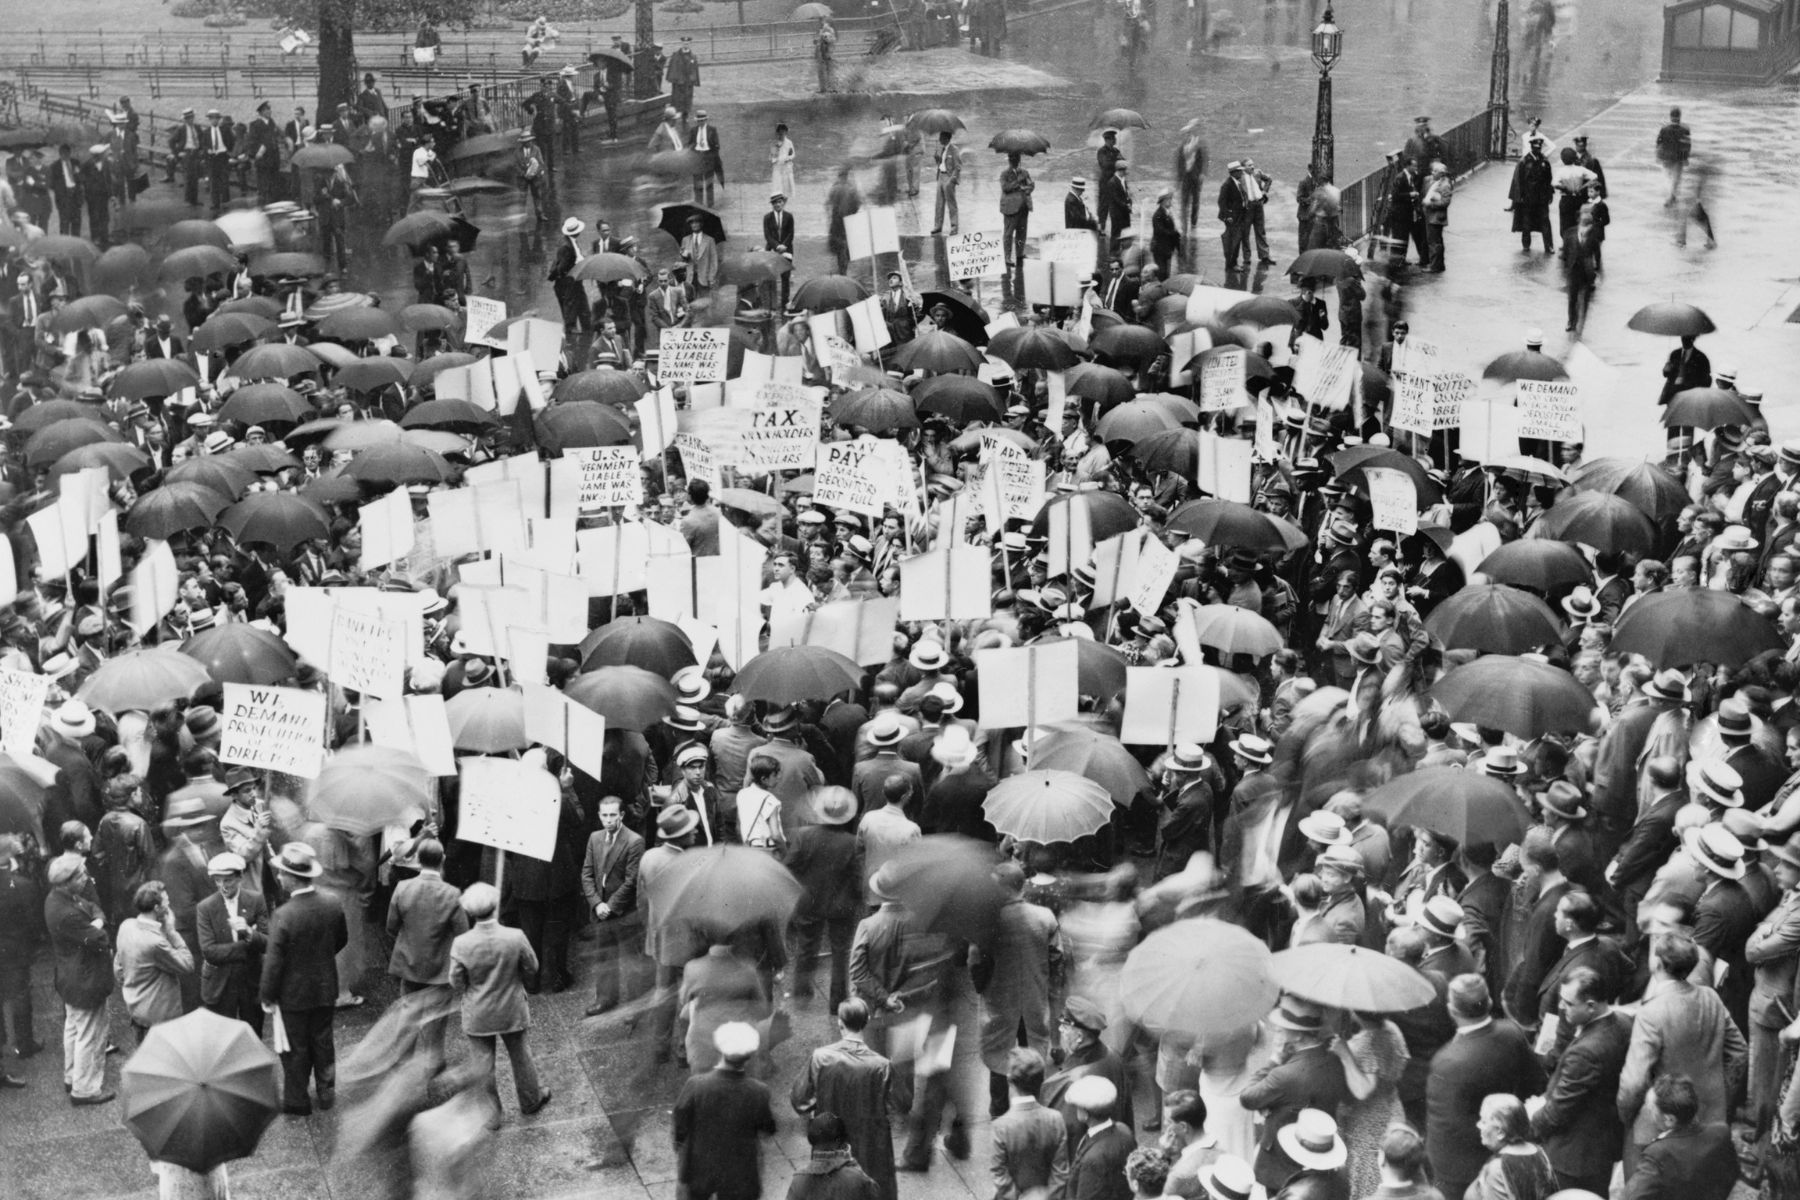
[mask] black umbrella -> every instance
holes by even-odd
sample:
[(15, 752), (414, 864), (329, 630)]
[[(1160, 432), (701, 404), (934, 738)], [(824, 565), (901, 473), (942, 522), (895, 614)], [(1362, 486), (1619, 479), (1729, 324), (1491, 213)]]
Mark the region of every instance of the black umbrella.
[(948, 312), (948, 320), (942, 327), (976, 346), (988, 345), (989, 337), (986, 327), (989, 322), (988, 314), (974, 298), (956, 288), (923, 292), (920, 298), (922, 308), (928, 313), (941, 304)]
[(1678, 391), (1663, 410), (1663, 424), (1670, 426), (1689, 426), (1708, 429), (1723, 425), (1751, 425), (1756, 419), (1756, 413), (1736, 391), (1711, 386)]
[(1602, 553), (1629, 551), (1647, 555), (1653, 552), (1657, 541), (1657, 530), (1648, 517), (1629, 501), (1608, 492), (1563, 492), (1532, 527), (1528, 536), (1582, 543)]
[(696, 204), (666, 204), (659, 207), (657, 228), (671, 236), (678, 245), (690, 232), (688, 227), (690, 218), (698, 216), (702, 223), (701, 231), (718, 243), (726, 242), (727, 236), (722, 220), (713, 210)]
[(990, 149), (1003, 153), (1016, 153), (1029, 156), (1047, 152), (1049, 148), (1049, 141), (1041, 135), (1029, 130), (1019, 129), (1008, 129), (996, 134), (990, 141)]
[(1023, 327), (1004, 330), (993, 336), (988, 346), (988, 352), (1006, 362), (1017, 370), (1033, 369), (1066, 370), (1079, 362), (1078, 357), (1062, 332), (1042, 327)]
[(1568, 373), (1561, 363), (1538, 350), (1527, 348), (1505, 353), (1492, 360), (1484, 369), (1482, 378), (1511, 382), (1519, 380), (1548, 381), (1567, 380)]
[(817, 313), (845, 309), (867, 298), (870, 294), (866, 286), (853, 278), (842, 275), (824, 275), (811, 278), (803, 282), (792, 292), (791, 303), (793, 307)]
[(1472, 649), (1490, 653), (1521, 654), (1561, 641), (1562, 625), (1545, 601), (1523, 590), (1497, 583), (1466, 586), (1440, 603), (1425, 621), (1425, 629), (1450, 649)]
[(915, 407), (920, 413), (934, 413), (945, 416), (960, 425), (976, 420), (999, 422), (1003, 416), (1002, 405), (993, 386), (971, 375), (935, 375), (920, 381), (911, 391)]
[(1650, 304), (1637, 311), (1627, 323), (1631, 330), (1664, 336), (1698, 336), (1715, 331), (1715, 326), (1708, 314), (1694, 305), (1671, 301)]
[(647, 616), (616, 618), (590, 633), (581, 643), (582, 671), (589, 672), (608, 666), (632, 666), (642, 668), (666, 678), (687, 667), (695, 665), (695, 656), (687, 636), (674, 623)]
[(1703, 661), (1733, 668), (1766, 651), (1783, 649), (1786, 644), (1774, 625), (1730, 592), (1705, 588), (1685, 588), (1641, 596), (1619, 616), (1610, 648), (1626, 654), (1641, 653), (1657, 668), (1680, 667)]

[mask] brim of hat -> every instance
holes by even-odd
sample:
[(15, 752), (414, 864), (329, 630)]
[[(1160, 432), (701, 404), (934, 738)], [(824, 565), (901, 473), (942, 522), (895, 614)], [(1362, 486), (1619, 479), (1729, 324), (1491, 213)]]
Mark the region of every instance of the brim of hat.
[(685, 817), (683, 826), (679, 829), (672, 831), (663, 831), (658, 828), (658, 836), (665, 839), (682, 837), (694, 831), (699, 825), (699, 815), (693, 811), (682, 806)]
[(943, 765), (950, 766), (963, 766), (974, 762), (980, 755), (978, 750), (971, 746), (969, 750), (962, 754), (953, 755), (942, 753), (939, 746), (934, 745), (930, 752), (933, 760)]
[(1510, 768), (1504, 768), (1483, 763), (1480, 769), (1486, 774), (1499, 776), (1514, 777), (1526, 774), (1528, 769), (1524, 764), (1516, 764)]
[[(64, 736), (75, 738), (82, 738), (92, 735), (97, 729), (96, 721), (91, 715), (75, 727), (70, 727), (57, 723), (53, 723), (53, 727)], [(59, 678), (75, 669), (71, 667), (69, 672), (64, 672), (54, 677)]]
[(841, 816), (834, 817), (827, 811), (814, 807), (814, 816), (819, 824), (830, 826), (839, 826), (847, 823), (854, 819), (857, 814), (853, 805), (845, 808)]
[(1581, 820), (1586, 818), (1589, 814), (1585, 807), (1578, 807), (1572, 811), (1559, 808), (1545, 801), (1544, 806), (1547, 811), (1566, 820)]
[(1295, 1162), (1303, 1167), (1322, 1170), (1333, 1170), (1344, 1165), (1347, 1160), (1347, 1147), (1341, 1137), (1334, 1135), (1332, 1149), (1323, 1153), (1311, 1150), (1300, 1144), (1295, 1125), (1290, 1124), (1278, 1130), (1276, 1136), (1281, 1149)]
[(1264, 765), (1272, 764), (1273, 758), (1272, 754), (1263, 754), (1245, 749), (1238, 743), (1232, 742), (1229, 747), (1232, 753), (1248, 761)]
[(879, 748), (889, 748), (898, 745), (903, 739), (903, 731), (897, 730), (890, 736), (870, 734), (867, 740), (871, 746)]
[(323, 874), (323, 866), (314, 863), (311, 870), (304, 871), (282, 864), (278, 859), (274, 864), (274, 869), (281, 873), (303, 878), (316, 878)]
[(216, 819), (212, 814), (204, 813), (189, 817), (166, 817), (162, 823), (165, 828), (173, 827), (181, 828), (208, 823)]
[(867, 885), (870, 894), (883, 901), (894, 902), (898, 901), (899, 897), (889, 890), (881, 886), (872, 878)]
[(1311, 818), (1304, 818), (1299, 824), (1299, 831), (1309, 840), (1322, 845), (1331, 846), (1352, 846), (1354, 838), (1348, 829), (1340, 827), (1335, 837), (1326, 837), (1314, 832), (1310, 826)]
[(1324, 1029), (1323, 1023), (1311, 1024), (1299, 1024), (1286, 1017), (1280, 1009), (1275, 1009), (1264, 1019), (1273, 1027), (1294, 1032), (1307, 1033), (1322, 1033)]

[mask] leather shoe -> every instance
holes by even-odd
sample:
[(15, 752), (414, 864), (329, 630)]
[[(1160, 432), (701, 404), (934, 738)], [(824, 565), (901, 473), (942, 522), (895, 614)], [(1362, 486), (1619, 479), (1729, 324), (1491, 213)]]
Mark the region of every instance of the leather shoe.
[(552, 1100), (552, 1092), (547, 1089), (542, 1091), (538, 1100), (534, 1105), (522, 1109), (522, 1114), (528, 1116), (535, 1114), (546, 1106)]
[(28, 1086), (26, 1082), (4, 1073), (0, 1071), (0, 1088), (17, 1089), (22, 1089)]
[(930, 1165), (929, 1160), (919, 1161), (907, 1159), (896, 1164), (896, 1170), (900, 1172), (913, 1173), (924, 1173), (928, 1171)]
[(307, 1117), (311, 1115), (312, 1109), (308, 1107), (283, 1106), (282, 1110), (283, 1114), (291, 1116)]
[(72, 1105), (77, 1107), (102, 1105), (111, 1102), (115, 1099), (115, 1093), (108, 1091), (93, 1096), (85, 1097), (71, 1095), (70, 1100)]
[(328, 1091), (318, 1093), (316, 1100), (316, 1106), (321, 1111), (329, 1111), (335, 1106), (335, 1093)]
[(598, 1017), (612, 1011), (613, 1005), (594, 1004), (586, 1008), (584, 1016), (588, 1018)]
[(21, 1060), (30, 1058), (41, 1052), (45, 1048), (43, 1043), (34, 1041), (20, 1045), (16, 1051), (17, 1055)]

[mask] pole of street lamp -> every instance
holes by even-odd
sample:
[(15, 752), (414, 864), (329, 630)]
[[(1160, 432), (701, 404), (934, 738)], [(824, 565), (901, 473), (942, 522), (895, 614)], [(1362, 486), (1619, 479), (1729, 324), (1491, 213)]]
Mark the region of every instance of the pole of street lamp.
[(1510, 39), (1509, 0), (1497, 0), (1490, 80), (1488, 157), (1492, 160), (1503, 160), (1509, 155), (1511, 144), (1509, 135)]
[(1321, 69), (1317, 94), (1317, 107), (1312, 148), (1312, 156), (1315, 177), (1322, 182), (1328, 183), (1333, 182), (1334, 164), (1334, 148), (1332, 81), (1329, 67)]

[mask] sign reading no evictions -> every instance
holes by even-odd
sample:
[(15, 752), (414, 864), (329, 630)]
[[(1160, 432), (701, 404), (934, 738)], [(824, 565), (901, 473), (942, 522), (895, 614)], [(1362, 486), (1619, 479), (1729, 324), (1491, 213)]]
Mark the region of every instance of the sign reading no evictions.
[(946, 242), (946, 257), (949, 277), (954, 280), (1001, 277), (1003, 273), (1003, 257), (1002, 234), (996, 231), (962, 233), (949, 237)]

